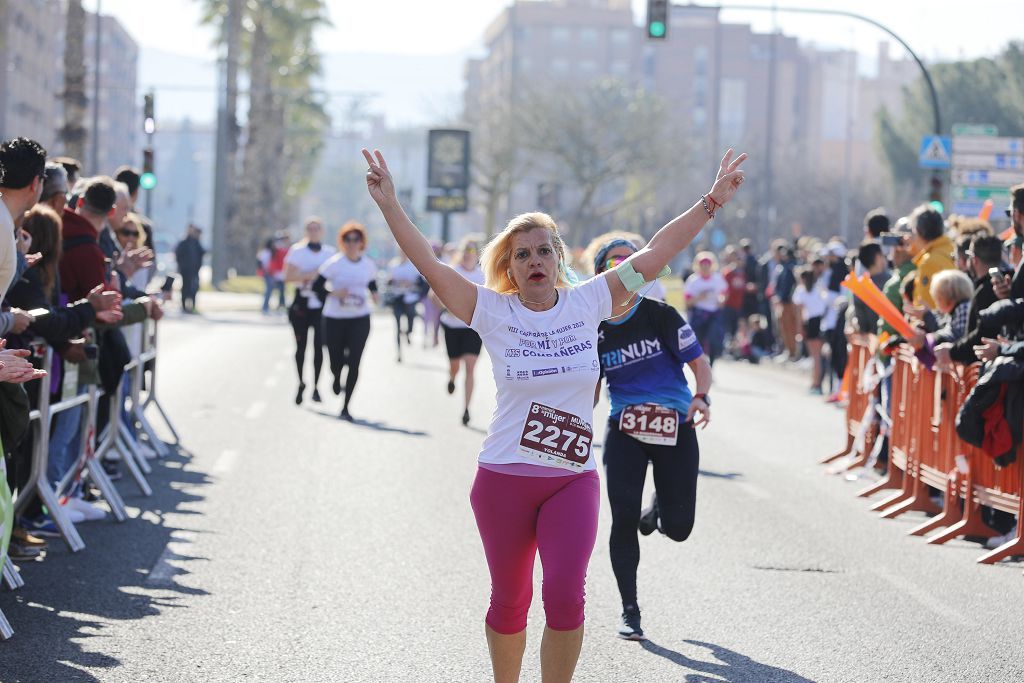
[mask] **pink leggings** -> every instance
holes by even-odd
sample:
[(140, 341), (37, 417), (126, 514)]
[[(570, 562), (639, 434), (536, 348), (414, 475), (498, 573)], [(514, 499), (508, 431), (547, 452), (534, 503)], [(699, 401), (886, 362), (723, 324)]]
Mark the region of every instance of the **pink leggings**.
[(575, 630), (584, 622), (584, 587), (587, 568), (596, 538), (601, 483), (595, 470), (581, 474), (545, 478), (505, 474), (478, 468), (470, 499), (482, 540), (492, 582), (490, 605), (485, 622), (499, 634), (515, 634), (526, 629), (528, 611), (532, 602), (534, 560), (539, 549), (543, 570), (542, 594), (547, 626), (555, 630)]

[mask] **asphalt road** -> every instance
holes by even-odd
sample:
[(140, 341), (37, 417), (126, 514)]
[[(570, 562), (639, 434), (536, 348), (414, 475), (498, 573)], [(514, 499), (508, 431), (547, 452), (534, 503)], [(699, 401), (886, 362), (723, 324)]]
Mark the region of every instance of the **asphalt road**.
[[(153, 498), (143, 499), (128, 478), (118, 484), (132, 510), (128, 523), (100, 522), (80, 526), (88, 548), (73, 556), (57, 541), (45, 561), (22, 565), (26, 586), (17, 592), (0, 591), (0, 605), (16, 629), (15, 639), (0, 644), (0, 681), (487, 681), (490, 672), (481, 625), (488, 598), (487, 572), (467, 498), (493, 394), (488, 365), (481, 363), (470, 428), (460, 426), (461, 403), (445, 393), (445, 361), (440, 350), (415, 347), (400, 366), (394, 361), (391, 317), (377, 316), (352, 408), (357, 424), (337, 421), (338, 401), (321, 378), (326, 403), (295, 406), (291, 335), (282, 318), (208, 307), (205, 316), (169, 319), (162, 327), (159, 394), (183, 439), (181, 453), (155, 466)], [(614, 638), (620, 606), (607, 555), (609, 512), (603, 500), (599, 542), (590, 565), (585, 646), (575, 680), (583, 682), (1011, 681), (1024, 679), (1024, 580), (1019, 563), (977, 566), (978, 546), (958, 541), (938, 549), (904, 533), (920, 516), (882, 521), (853, 492), (863, 485), (825, 474), (815, 460), (841, 446), (841, 412), (804, 393), (802, 376), (773, 368), (722, 363), (715, 367), (714, 424), (702, 434), (697, 529), (683, 545), (656, 535), (641, 540), (640, 599), (650, 643), (638, 644)], [(543, 614), (536, 591), (523, 681), (539, 681), (538, 650)]]

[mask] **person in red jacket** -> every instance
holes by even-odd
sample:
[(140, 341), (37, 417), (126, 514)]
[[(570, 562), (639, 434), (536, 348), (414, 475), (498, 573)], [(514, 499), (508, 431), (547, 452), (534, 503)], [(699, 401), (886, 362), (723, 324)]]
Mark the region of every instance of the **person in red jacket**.
[(116, 196), (113, 181), (105, 177), (97, 177), (89, 182), (80, 196), (75, 207), (66, 207), (63, 217), (63, 253), (59, 265), (62, 291), (71, 302), (85, 297), (95, 286), (108, 283), (105, 257), (98, 243), (98, 236), (108, 216), (113, 212)]

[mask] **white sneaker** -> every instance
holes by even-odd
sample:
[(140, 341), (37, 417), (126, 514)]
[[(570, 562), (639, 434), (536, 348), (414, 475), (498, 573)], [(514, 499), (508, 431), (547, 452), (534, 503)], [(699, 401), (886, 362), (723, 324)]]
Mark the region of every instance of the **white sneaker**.
[(64, 505), (65, 509), (71, 509), (77, 511), (83, 515), (85, 521), (98, 521), (106, 518), (106, 512), (98, 507), (87, 502), (80, 498), (70, 498)]
[(993, 550), (1012, 540), (1016, 537), (1017, 530), (1016, 526), (1007, 533), (1007, 534), (990, 538), (986, 540), (985, 545), (986, 549)]
[(61, 505), (62, 512), (72, 524), (79, 524), (86, 521), (84, 513), (66, 503)]

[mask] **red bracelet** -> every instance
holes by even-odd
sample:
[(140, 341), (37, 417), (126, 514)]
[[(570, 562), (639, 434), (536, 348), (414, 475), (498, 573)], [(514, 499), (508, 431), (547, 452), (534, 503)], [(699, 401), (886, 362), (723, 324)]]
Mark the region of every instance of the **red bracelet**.
[(720, 208), (725, 205), (718, 202), (709, 194), (707, 196), (708, 198), (711, 202), (713, 206), (713, 211), (717, 212), (718, 208)]

